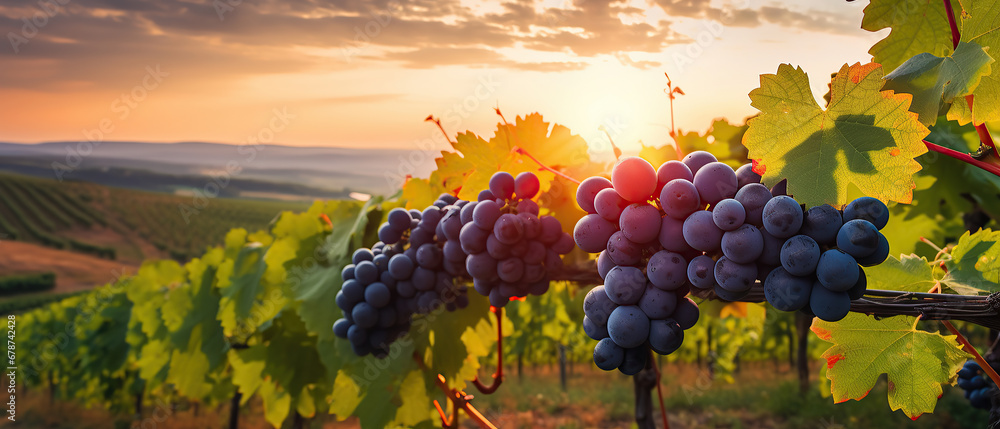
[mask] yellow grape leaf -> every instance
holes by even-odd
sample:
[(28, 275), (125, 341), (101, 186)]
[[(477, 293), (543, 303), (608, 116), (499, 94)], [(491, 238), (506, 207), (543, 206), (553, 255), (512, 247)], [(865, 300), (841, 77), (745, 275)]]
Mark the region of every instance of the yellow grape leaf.
[[(961, 42), (976, 42), (989, 52), (996, 52), (993, 47), (1000, 48), (1000, 7), (995, 0), (962, 0), (961, 27)], [(969, 110), (967, 103), (963, 100), (956, 100), (948, 114), (948, 119), (957, 120), (963, 124), (971, 121), (975, 124), (980, 124), (986, 121), (993, 121), (1000, 120), (1000, 73), (995, 72), (983, 77), (978, 86), (974, 91), (974, 101), (973, 112)]]
[(888, 374), (888, 401), (892, 410), (901, 410), (913, 420), (925, 413), (932, 412), (943, 391), (941, 384), (950, 383), (969, 355), (961, 349), (956, 336), (947, 336), (915, 329), (916, 317), (898, 316), (877, 320), (870, 316), (851, 312), (844, 320), (833, 323), (815, 319), (811, 329), (820, 339), (834, 344), (821, 355), (827, 362), (827, 376), (831, 382), (831, 390), (836, 404), (852, 399), (859, 400), (868, 394), (881, 374)]
[(921, 141), (930, 132), (917, 119), (917, 115), (908, 111), (911, 95), (881, 91), (883, 72), (881, 65), (872, 63), (863, 65), (859, 63), (852, 66), (844, 65), (831, 83), (831, 101), (826, 111), (818, 105), (810, 89), (808, 78), (803, 70), (787, 64), (780, 65), (776, 74), (761, 75), (761, 86), (750, 93), (753, 106), (761, 111), (759, 116), (749, 119), (743, 142), (750, 155), (764, 169), (763, 182), (771, 187), (782, 179), (788, 179), (788, 193), (807, 206), (827, 204), (838, 206), (848, 203), (848, 188), (852, 183), (867, 195), (886, 202), (891, 201), (910, 203), (915, 185), (913, 175), (922, 168), (914, 158), (928, 151)]
[(678, 160), (677, 152), (674, 146), (669, 144), (660, 147), (648, 146), (640, 142), (641, 148), (638, 154), (639, 157), (644, 159), (654, 166), (654, 169), (657, 168), (665, 162), (673, 160)]

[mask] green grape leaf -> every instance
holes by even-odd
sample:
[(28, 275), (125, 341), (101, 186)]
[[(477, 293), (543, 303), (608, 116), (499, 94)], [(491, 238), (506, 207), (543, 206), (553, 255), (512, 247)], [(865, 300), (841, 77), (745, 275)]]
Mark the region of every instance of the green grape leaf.
[(248, 243), (238, 251), (235, 260), (227, 259), (220, 266), (217, 273), (217, 285), (222, 294), (218, 315), (227, 337), (243, 338), (253, 333), (262, 325), (268, 322), (279, 313), (284, 306), (285, 298), (278, 286), (273, 286), (261, 281), (267, 268), (264, 258), (267, 248), (255, 243)]
[[(893, 0), (874, 0), (865, 8), (861, 28), (875, 33), (886, 28), (891, 28), (890, 33), (869, 50), (874, 62), (882, 64), (887, 70), (893, 70), (910, 58), (922, 53), (930, 53), (940, 57), (947, 56), (952, 50), (952, 38), (946, 10), (941, 2), (900, 2)], [(951, 2), (956, 6), (952, 9), (957, 12), (961, 10), (955, 1)]]
[[(989, 50), (995, 47), (1000, 47), (1000, 7), (995, 0), (962, 0), (961, 29), (961, 42), (974, 42)], [(962, 123), (972, 122), (977, 125), (988, 121), (1000, 120), (1000, 73), (993, 73), (984, 77), (974, 92), (974, 105), (971, 112), (966, 102), (955, 102), (948, 114), (948, 118), (958, 120)]]
[(973, 233), (967, 232), (961, 237), (951, 252), (952, 258), (946, 262), (948, 272), (942, 281), (946, 286), (963, 294), (974, 294), (1000, 292), (1000, 232), (986, 229)]
[(761, 111), (760, 115), (749, 120), (743, 143), (749, 151), (749, 157), (758, 161), (758, 167), (764, 169), (763, 182), (771, 187), (782, 179), (788, 179), (788, 191), (801, 203), (811, 206), (827, 203), (836, 206), (848, 203), (848, 188), (852, 183), (867, 195), (885, 201), (911, 202), (914, 185), (913, 176), (921, 167), (913, 158), (928, 151), (921, 141), (929, 132), (908, 109), (910, 96), (882, 90), (882, 67), (877, 64), (843, 66), (832, 82), (832, 101), (825, 111), (817, 104), (811, 92), (807, 76), (803, 70), (782, 63), (776, 74), (761, 75), (761, 86), (750, 93), (752, 105)]
[(864, 268), (867, 279), (867, 289), (895, 290), (913, 292), (927, 292), (937, 283), (932, 274), (931, 264), (924, 258), (911, 255), (903, 255), (898, 259), (894, 256), (890, 256), (881, 264)]
[[(923, 237), (934, 243), (945, 243), (948, 238), (960, 235), (965, 229), (960, 217), (946, 217), (939, 214), (927, 214), (919, 213), (916, 206), (900, 204), (890, 208), (890, 219), (888, 224), (880, 231), (887, 239), (890, 245), (890, 255), (906, 255), (915, 254), (933, 259), (937, 251), (919, 239)], [(915, 190), (915, 201), (920, 201), (917, 195)], [(918, 178), (918, 192), (921, 181)]]
[(881, 374), (887, 374), (889, 387), (888, 392), (889, 404), (892, 410), (901, 410), (913, 420), (924, 413), (932, 412), (938, 399), (943, 392), (941, 384), (950, 383), (969, 355), (962, 350), (955, 336), (947, 336), (915, 329), (916, 317), (898, 316), (877, 320), (867, 315), (851, 313), (843, 320), (833, 323), (815, 319), (811, 329), (822, 340), (834, 344), (821, 355), (827, 362), (827, 376), (831, 382), (831, 389), (835, 402), (840, 403), (852, 399), (859, 400), (867, 396)]
[[(929, 152), (916, 159), (924, 167), (918, 175), (918, 187), (914, 192), (914, 214), (925, 214), (932, 217), (940, 214), (948, 218), (959, 218), (962, 213), (971, 212), (977, 206), (994, 218), (1000, 217), (1000, 178), (982, 169), (935, 152)], [(941, 146), (961, 152), (975, 152), (979, 146), (979, 136), (972, 124), (960, 125), (954, 121), (947, 121), (942, 116), (934, 126), (930, 127), (931, 133), (926, 139)], [(927, 181), (926, 185), (920, 183), (922, 179)]]
[(956, 97), (971, 94), (979, 84), (981, 78), (991, 73), (991, 65), (994, 61), (981, 46), (973, 42), (961, 42), (952, 54), (946, 57), (939, 57), (929, 53), (918, 54), (885, 76), (884, 90), (892, 90), (898, 93), (907, 93), (913, 95), (910, 110), (917, 114), (923, 124), (929, 126), (935, 123), (942, 108), (953, 102)]

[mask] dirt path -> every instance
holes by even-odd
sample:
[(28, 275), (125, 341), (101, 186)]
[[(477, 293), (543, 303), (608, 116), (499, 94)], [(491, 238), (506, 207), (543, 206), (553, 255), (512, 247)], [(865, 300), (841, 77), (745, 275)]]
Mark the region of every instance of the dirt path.
[(116, 261), (112, 261), (85, 254), (49, 248), (29, 243), (4, 240), (0, 242), (0, 275), (43, 272), (51, 271), (56, 273), (56, 292), (65, 292), (89, 289), (95, 286), (103, 285), (110, 282), (123, 272), (135, 273), (138, 265)]

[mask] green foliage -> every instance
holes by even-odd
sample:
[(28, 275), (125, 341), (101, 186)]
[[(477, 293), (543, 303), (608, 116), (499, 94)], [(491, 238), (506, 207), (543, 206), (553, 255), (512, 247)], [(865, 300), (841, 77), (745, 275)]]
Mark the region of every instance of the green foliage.
[(9, 295), (27, 292), (32, 292), (49, 290), (55, 287), (56, 277), (55, 273), (49, 272), (40, 273), (0, 277), (0, 295)]
[(972, 42), (961, 42), (950, 56), (938, 57), (928, 53), (921, 53), (911, 58), (887, 75), (884, 89), (913, 95), (910, 110), (916, 113), (923, 124), (929, 126), (935, 123), (940, 113), (947, 110), (956, 97), (971, 94), (978, 85), (983, 76), (988, 76), (991, 72), (991, 65), (994, 61), (981, 46)]
[(928, 131), (907, 111), (910, 97), (881, 91), (883, 71), (878, 64), (843, 66), (831, 83), (832, 99), (826, 111), (819, 107), (811, 92), (806, 74), (800, 69), (783, 63), (775, 75), (761, 75), (761, 86), (750, 93), (751, 104), (762, 111), (760, 115), (748, 120), (749, 128), (743, 138), (751, 159), (759, 160), (758, 167), (764, 169), (763, 182), (770, 186), (783, 179), (788, 179), (788, 192), (808, 206), (827, 204), (838, 206), (848, 203), (847, 193), (849, 185), (854, 185), (867, 195), (883, 200), (908, 203), (912, 200), (913, 176), (921, 167), (913, 158), (928, 151), (921, 141)]
[[(877, 43), (868, 51), (873, 57), (873, 61), (881, 64), (888, 70), (894, 70), (909, 59), (922, 53), (930, 53), (939, 57), (948, 56), (952, 51), (952, 40), (946, 11), (942, 3), (932, 1), (920, 2), (912, 1), (900, 2), (892, 0), (874, 0), (865, 8), (861, 28), (874, 32), (887, 28), (892, 29), (887, 37)], [(951, 0), (955, 13), (961, 10), (957, 1)]]

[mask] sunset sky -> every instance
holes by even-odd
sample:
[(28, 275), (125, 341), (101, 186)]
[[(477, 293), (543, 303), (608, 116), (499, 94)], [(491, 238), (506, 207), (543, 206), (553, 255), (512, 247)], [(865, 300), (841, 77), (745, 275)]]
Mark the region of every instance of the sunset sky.
[(0, 49), (0, 141), (27, 142), (85, 139), (84, 131), (106, 126), (105, 140), (166, 142), (189, 141), (240, 143), (272, 126), (277, 110), (289, 124), (274, 130), (274, 142), (291, 145), (412, 148), (435, 134), (423, 120), (429, 113), (441, 117), (449, 134), (467, 129), (490, 136), (498, 119), (491, 108), (498, 105), (508, 118), (538, 110), (548, 120), (566, 125), (595, 145), (601, 139), (598, 128), (603, 123), (626, 149), (636, 148), (638, 139), (657, 146), (666, 142), (669, 117), (664, 71), (687, 93), (676, 102), (676, 121), (682, 129), (705, 130), (714, 117), (726, 117), (736, 122), (753, 113), (747, 93), (758, 85), (760, 73), (774, 73), (781, 62), (803, 66), (819, 99), (832, 73), (845, 63), (869, 62), (868, 48), (886, 34), (860, 30), (862, 10), (868, 3), (824, 0), (774, 1), (632, 0), (618, 3), (584, 0), (449, 1), (285, 0), (0, 0), (0, 32), (5, 36)]

